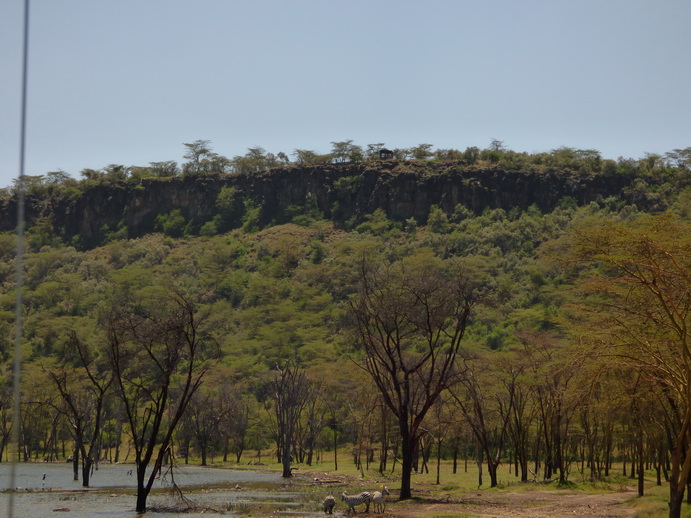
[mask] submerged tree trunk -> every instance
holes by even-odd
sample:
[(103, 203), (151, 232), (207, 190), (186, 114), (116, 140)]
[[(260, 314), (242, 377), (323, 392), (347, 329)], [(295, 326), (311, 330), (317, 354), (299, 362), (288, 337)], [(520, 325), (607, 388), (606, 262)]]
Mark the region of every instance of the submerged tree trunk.
[(144, 473), (142, 472), (141, 477), (138, 469), (137, 478), (138, 478), (137, 485), (136, 513), (145, 513), (147, 510), (147, 500), (149, 492), (144, 482)]
[(93, 460), (87, 455), (83, 454), (82, 467), (82, 486), (86, 488), (89, 487), (91, 470), (93, 465)]
[(73, 481), (78, 481), (79, 479), (79, 448), (78, 445), (75, 449), (73, 459)]
[(284, 478), (288, 478), (292, 477), (291, 466), (291, 459), (289, 439), (292, 434), (292, 430), (287, 431), (285, 436), (286, 440), (283, 445), (281, 458), (283, 471), (282, 476)]

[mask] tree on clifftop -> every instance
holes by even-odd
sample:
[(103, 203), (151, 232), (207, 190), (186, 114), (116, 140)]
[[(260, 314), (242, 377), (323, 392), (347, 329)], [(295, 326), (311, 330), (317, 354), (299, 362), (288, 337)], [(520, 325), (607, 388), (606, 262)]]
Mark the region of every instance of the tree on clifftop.
[(228, 172), (231, 166), (231, 161), (227, 158), (212, 151), (209, 140), (197, 140), (191, 143), (185, 143), (184, 146), (188, 149), (184, 156), (188, 161), (184, 163), (182, 169), (184, 174), (193, 175), (215, 172)]

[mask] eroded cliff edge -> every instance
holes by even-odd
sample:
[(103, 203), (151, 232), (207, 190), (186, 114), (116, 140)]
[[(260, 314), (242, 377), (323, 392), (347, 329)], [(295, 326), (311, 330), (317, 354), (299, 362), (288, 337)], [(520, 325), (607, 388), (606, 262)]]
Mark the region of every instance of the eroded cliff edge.
[[(217, 199), (223, 187), (234, 187), (232, 207), (226, 214), (239, 226), (249, 200), (257, 210), (260, 224), (285, 221), (296, 207), (304, 206), (307, 200), (326, 217), (338, 222), (355, 221), (382, 208), (392, 220), (405, 220), (411, 218), (424, 223), (433, 204), (450, 213), (459, 203), (477, 213), (487, 208), (524, 209), (534, 204), (543, 211), (551, 211), (563, 197), (571, 197), (580, 205), (602, 198), (621, 195), (631, 184), (632, 178), (626, 175), (564, 171), (521, 171), (498, 168), (476, 168), (460, 165), (386, 161), (372, 163), (317, 166), (294, 166), (253, 174), (212, 174), (161, 179), (149, 178), (85, 186), (75, 195), (26, 196), (27, 225), (31, 225), (40, 220), (49, 221), (55, 233), (69, 243), (77, 235), (82, 246), (96, 245), (105, 229), (126, 228), (127, 237), (136, 237), (154, 231), (157, 217), (178, 209), (185, 219), (199, 226), (218, 214)], [(12, 230), (16, 225), (16, 199), (0, 199), (0, 231)]]

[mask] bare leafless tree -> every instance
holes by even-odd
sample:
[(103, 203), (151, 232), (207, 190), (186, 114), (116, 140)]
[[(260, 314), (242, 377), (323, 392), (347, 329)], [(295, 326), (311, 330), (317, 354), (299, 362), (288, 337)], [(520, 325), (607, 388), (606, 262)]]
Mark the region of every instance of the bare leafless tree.
[[(458, 385), (458, 390), (454, 389), (450, 391), (452, 398), (460, 409), (475, 437), (487, 464), (491, 487), (498, 486), (497, 470), (500, 463), (509, 428), (514, 404), (518, 371), (506, 368), (504, 373), (495, 366), (491, 366), (487, 358), (473, 355), (464, 359), (466, 367)], [(501, 383), (496, 385), (490, 381), (501, 377)]]
[(240, 463), (242, 455), (248, 445), (249, 440), (248, 433), (251, 423), (252, 408), (250, 396), (248, 395), (249, 389), (242, 384), (238, 385), (223, 384), (219, 396), (219, 406), (222, 410), (221, 436), (224, 446), (224, 460), (226, 462), (229, 448), (232, 448), (237, 463)]
[[(107, 323), (107, 351), (115, 379), (116, 389), (124, 405), (135, 452), (137, 470), (137, 512), (145, 512), (147, 497), (170, 451), (174, 431), (193, 395), (200, 385), (209, 365), (205, 352), (211, 342), (201, 328), (204, 320), (193, 303), (183, 294), (170, 290), (152, 304), (142, 300), (128, 304), (110, 317)], [(153, 460), (153, 466), (147, 475), (147, 469)]]
[(44, 368), (61, 396), (59, 400), (54, 406), (67, 418), (70, 433), (81, 456), (83, 487), (89, 487), (91, 470), (94, 463), (98, 461), (99, 442), (105, 417), (105, 403), (113, 380), (111, 371), (97, 355), (93, 348), (79, 338), (73, 330), (68, 339), (59, 363), (55, 368)]
[(218, 443), (218, 438), (220, 435), (220, 427), (225, 415), (226, 409), (219, 404), (219, 397), (216, 391), (212, 389), (206, 390), (207, 384), (202, 389), (198, 390), (193, 394), (190, 405), (188, 405), (184, 419), (186, 420), (194, 437), (201, 459), (201, 466), (207, 466), (207, 460), (209, 453), (213, 453), (213, 449)]

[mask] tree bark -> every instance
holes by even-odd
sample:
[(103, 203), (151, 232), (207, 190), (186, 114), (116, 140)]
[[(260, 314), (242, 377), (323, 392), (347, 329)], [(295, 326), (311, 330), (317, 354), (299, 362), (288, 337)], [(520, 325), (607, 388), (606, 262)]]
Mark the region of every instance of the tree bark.
[[(413, 458), (415, 450), (416, 437), (411, 437), (408, 431), (401, 429), (402, 451), (402, 466), (401, 481), (400, 500), (410, 499), (412, 497), (411, 490), (411, 479), (413, 464)], [(404, 423), (401, 423), (403, 428)]]
[(92, 459), (88, 456), (83, 456), (82, 475), (82, 487), (88, 488), (90, 483), (90, 479), (91, 469), (93, 465)]
[(73, 459), (73, 481), (78, 481), (79, 479), (79, 447), (78, 444), (75, 448)]

